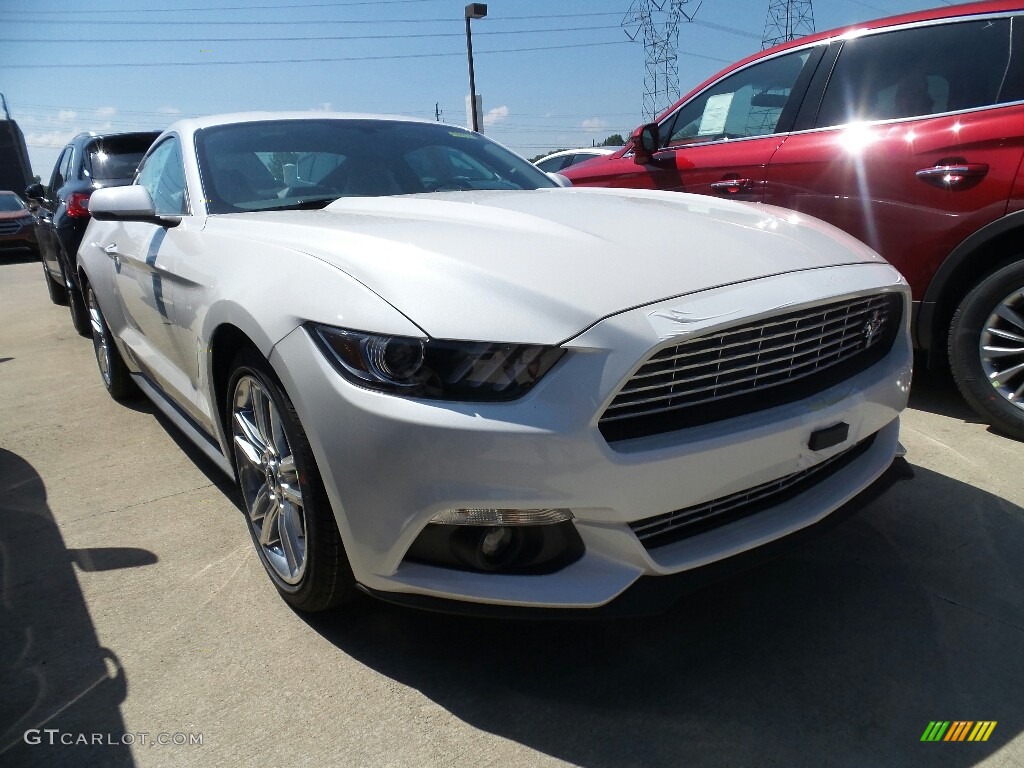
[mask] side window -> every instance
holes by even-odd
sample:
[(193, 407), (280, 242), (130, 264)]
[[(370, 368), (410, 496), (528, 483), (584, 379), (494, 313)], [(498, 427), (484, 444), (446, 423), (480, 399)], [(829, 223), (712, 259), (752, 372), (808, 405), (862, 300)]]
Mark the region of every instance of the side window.
[(55, 165), (53, 173), (50, 182), (50, 194), (55, 195), (58, 190), (64, 185), (66, 178), (65, 170), (69, 165), (72, 152), (72, 147), (66, 147), (63, 151)]
[(822, 100), (817, 121), (818, 128), (851, 122), (915, 117), (981, 107), (999, 103), (1009, 59), (1010, 27), (1008, 18), (932, 25), (855, 38), (844, 43)]
[(780, 56), (752, 65), (720, 81), (683, 106), (661, 126), (663, 141), (668, 147), (727, 138), (741, 138), (773, 134), (794, 87), (810, 55), (809, 49)]
[(1012, 40), (1011, 45), (1012, 57), (1008, 71), (999, 95), (999, 102), (1004, 103), (1024, 100), (1024, 16), (1017, 16), (1012, 19)]
[(62, 170), (62, 175), (65, 183), (73, 180), (77, 178), (77, 174), (75, 171), (75, 167), (74, 163), (75, 159), (75, 151), (73, 147), (67, 147), (66, 156)]
[(153, 199), (156, 213), (164, 215), (180, 215), (188, 213), (188, 205), (181, 152), (179, 142), (174, 138), (169, 138), (156, 147), (142, 162), (135, 183), (146, 188)]
[(562, 157), (550, 158), (536, 164), (539, 169), (545, 172), (556, 172), (563, 167), (568, 157)]

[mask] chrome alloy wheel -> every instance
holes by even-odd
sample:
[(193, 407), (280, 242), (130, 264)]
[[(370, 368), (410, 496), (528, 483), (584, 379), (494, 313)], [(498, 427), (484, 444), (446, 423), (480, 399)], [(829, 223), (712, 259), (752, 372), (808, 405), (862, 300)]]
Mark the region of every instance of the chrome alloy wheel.
[(1024, 410), (1024, 289), (1018, 289), (998, 303), (985, 323), (979, 341), (979, 351), (983, 370), (995, 390), (1004, 398), (1018, 408)]
[(111, 387), (111, 352), (104, 319), (93, 291), (89, 286), (86, 297), (94, 350), (102, 378), (107, 387)]
[(303, 577), (307, 562), (305, 512), (295, 459), (278, 410), (264, 385), (251, 375), (243, 375), (236, 383), (232, 399), (232, 438), (239, 478), (253, 534), (261, 549), (266, 562), (286, 585), (297, 585)]

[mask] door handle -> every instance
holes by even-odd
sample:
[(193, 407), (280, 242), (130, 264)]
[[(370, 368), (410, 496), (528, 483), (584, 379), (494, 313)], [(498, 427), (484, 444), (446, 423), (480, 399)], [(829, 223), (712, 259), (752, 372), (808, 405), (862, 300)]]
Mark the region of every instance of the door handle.
[(112, 258), (115, 258), (117, 254), (117, 247), (116, 243), (110, 243), (102, 248), (103, 252)]
[(750, 188), (752, 182), (748, 179), (738, 178), (734, 178), (711, 183), (710, 186), (712, 190), (719, 193), (736, 194), (743, 190)]
[(969, 185), (976, 182), (986, 175), (989, 168), (987, 164), (961, 162), (944, 163), (940, 161), (937, 165), (916, 171), (916, 177), (922, 181), (943, 189), (952, 189)]

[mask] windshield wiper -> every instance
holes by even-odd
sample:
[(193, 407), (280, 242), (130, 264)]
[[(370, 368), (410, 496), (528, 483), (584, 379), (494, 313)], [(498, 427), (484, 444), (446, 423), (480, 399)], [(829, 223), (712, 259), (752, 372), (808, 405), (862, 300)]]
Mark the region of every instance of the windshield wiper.
[(315, 209), (322, 209), (339, 197), (338, 196), (323, 196), (301, 200), (295, 203), (266, 208), (261, 210), (268, 211), (304, 210)]

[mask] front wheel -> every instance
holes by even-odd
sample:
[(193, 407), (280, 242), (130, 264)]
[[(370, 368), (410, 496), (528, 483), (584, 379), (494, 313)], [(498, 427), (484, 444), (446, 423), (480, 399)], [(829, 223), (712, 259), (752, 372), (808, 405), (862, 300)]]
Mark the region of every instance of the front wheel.
[(953, 316), (949, 338), (949, 353), (954, 377), (964, 397), (972, 407), (997, 429), (1017, 439), (1024, 440), (1024, 260), (998, 270), (986, 278), (967, 294)]
[(294, 608), (309, 612), (323, 611), (353, 599), (357, 594), (355, 583), (326, 492), (305, 433), (293, 405), (267, 363), (252, 352), (236, 359), (228, 390), (228, 410), (236, 472), (245, 505), (248, 528), (263, 565), (282, 597)]

